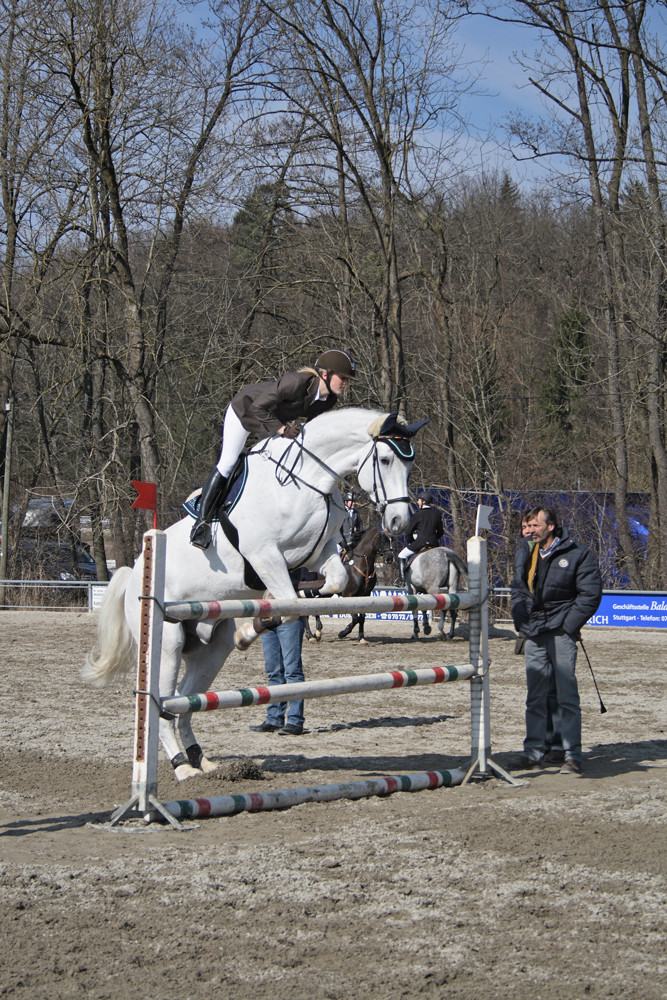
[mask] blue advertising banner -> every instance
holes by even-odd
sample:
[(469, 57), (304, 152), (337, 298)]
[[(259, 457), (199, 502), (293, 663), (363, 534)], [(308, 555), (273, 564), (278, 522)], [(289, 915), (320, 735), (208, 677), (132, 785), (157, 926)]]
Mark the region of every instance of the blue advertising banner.
[(605, 591), (598, 611), (587, 623), (587, 625), (600, 627), (667, 628), (667, 595), (654, 592)]

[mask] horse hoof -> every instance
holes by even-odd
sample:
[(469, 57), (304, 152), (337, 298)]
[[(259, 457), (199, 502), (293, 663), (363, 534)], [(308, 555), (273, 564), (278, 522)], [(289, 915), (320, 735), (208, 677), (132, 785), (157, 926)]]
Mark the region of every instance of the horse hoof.
[(180, 782), (189, 778), (202, 775), (202, 770), (194, 768), (189, 764), (182, 764), (175, 768), (174, 772), (176, 779)]
[(419, 636), (418, 633), (414, 633), (411, 635), (411, 639), (414, 640), (418, 640)]
[(308, 640), (309, 642), (314, 643), (318, 642), (320, 640), (315, 636), (310, 636)]
[(359, 645), (367, 645), (369, 644), (367, 640), (364, 639), (366, 638), (360, 638), (359, 641)]
[(430, 635), (432, 630), (430, 626), (424, 626), (424, 628), (423, 630), (425, 635)]
[(349, 633), (348, 630), (343, 630), (338, 633), (338, 639), (342, 639), (346, 638)]
[(318, 629), (315, 633), (315, 638), (317, 642), (321, 641), (322, 635), (322, 631)]
[(201, 770), (204, 773), (210, 773), (218, 769), (218, 765), (205, 757), (202, 757), (200, 764)]
[(254, 628), (252, 621), (247, 621), (234, 632), (234, 644), (236, 649), (240, 651), (244, 651), (254, 642), (257, 637), (257, 633)]

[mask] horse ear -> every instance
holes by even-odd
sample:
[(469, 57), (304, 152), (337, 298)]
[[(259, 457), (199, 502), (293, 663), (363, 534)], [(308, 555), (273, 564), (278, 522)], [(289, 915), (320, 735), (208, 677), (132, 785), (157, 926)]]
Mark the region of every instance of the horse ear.
[(385, 436), (412, 437), (425, 425), (430, 422), (431, 417), (408, 425), (404, 418), (400, 417), (398, 411), (387, 415), (380, 428), (378, 434), (373, 436), (381, 437)]

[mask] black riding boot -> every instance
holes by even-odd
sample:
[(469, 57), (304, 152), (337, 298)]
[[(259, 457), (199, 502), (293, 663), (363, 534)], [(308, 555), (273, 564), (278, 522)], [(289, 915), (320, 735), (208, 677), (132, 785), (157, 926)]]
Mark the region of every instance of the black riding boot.
[(216, 467), (203, 487), (200, 499), (198, 517), (191, 531), (190, 540), (191, 544), (200, 548), (205, 549), (210, 545), (212, 538), (210, 522), (219, 502), (223, 498), (228, 482), (228, 478), (221, 475)]
[(398, 557), (399, 578), (397, 581), (397, 586), (402, 587), (406, 585), (406, 558), (402, 558)]

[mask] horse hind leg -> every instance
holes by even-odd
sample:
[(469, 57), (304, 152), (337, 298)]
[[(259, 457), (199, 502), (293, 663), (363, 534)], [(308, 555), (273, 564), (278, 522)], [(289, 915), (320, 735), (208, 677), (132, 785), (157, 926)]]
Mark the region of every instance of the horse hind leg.
[(413, 640), (417, 640), (420, 634), (419, 621), (418, 613), (414, 612), (413, 615), (413, 632), (411, 637)]
[(425, 635), (430, 635), (432, 630), (427, 611), (422, 612), (423, 630)]
[(361, 614), (357, 616), (358, 618), (359, 633), (358, 631), (359, 644), (366, 645), (369, 643), (365, 638), (364, 632), (365, 628), (365, 622), (366, 614)]
[[(209, 642), (200, 642), (189, 652), (185, 655), (186, 669), (177, 691), (179, 695), (188, 695), (196, 693), (204, 693), (209, 690), (234, 645), (234, 620), (222, 620), (215, 628)], [(180, 781), (198, 774), (211, 772), (219, 766), (206, 757), (199, 745), (192, 729), (192, 713), (177, 716), (176, 729), (185, 752), (184, 758), (174, 767), (176, 778)]]
[(449, 633), (448, 637), (450, 640), (453, 639), (458, 612), (455, 610), (450, 610), (450, 617), (451, 621)]

